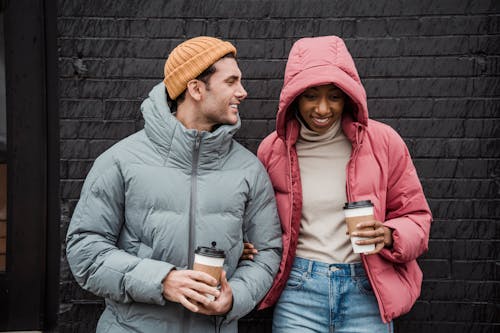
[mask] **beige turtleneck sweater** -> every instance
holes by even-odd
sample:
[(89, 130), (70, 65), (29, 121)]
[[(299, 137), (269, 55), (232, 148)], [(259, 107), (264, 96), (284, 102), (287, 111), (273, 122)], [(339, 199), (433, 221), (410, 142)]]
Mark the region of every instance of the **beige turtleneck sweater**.
[(325, 133), (320, 135), (306, 128), (302, 122), (299, 139), (296, 144), (299, 163), (303, 195), (303, 202), (301, 222), (297, 251), (297, 256), (313, 260), (329, 263), (345, 263), (360, 262), (360, 255), (353, 253), (349, 238), (346, 234), (346, 229), (342, 207), (346, 201), (346, 167), (351, 154), (351, 144), (342, 131), (340, 121), (338, 121)]

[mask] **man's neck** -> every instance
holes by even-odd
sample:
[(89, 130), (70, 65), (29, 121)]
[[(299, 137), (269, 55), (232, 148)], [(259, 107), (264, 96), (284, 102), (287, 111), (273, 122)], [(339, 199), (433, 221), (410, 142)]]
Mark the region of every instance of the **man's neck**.
[(187, 129), (195, 129), (199, 131), (208, 131), (208, 132), (212, 131), (213, 126), (205, 123), (199, 120), (201, 119), (195, 115), (199, 114), (199, 110), (196, 110), (183, 105), (184, 106), (179, 106), (175, 116)]

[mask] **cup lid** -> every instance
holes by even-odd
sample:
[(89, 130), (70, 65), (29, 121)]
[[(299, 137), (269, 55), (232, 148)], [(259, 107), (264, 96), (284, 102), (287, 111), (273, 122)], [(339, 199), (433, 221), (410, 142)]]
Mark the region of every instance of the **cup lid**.
[(225, 258), (225, 254), (224, 250), (221, 250), (214, 247), (197, 247), (195, 251), (195, 254), (201, 255), (209, 257), (220, 258)]
[(364, 201), (349, 202), (344, 205), (343, 209), (351, 209), (368, 207), (372, 207), (374, 206), (371, 200), (362, 200)]

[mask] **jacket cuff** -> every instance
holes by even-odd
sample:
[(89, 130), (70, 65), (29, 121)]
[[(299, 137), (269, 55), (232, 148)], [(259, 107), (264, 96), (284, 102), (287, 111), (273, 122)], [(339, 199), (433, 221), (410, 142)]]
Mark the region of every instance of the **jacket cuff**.
[(404, 217), (400, 217), (385, 221), (383, 226), (393, 229), (392, 235), (393, 241), (392, 248), (385, 248), (380, 251), (380, 255), (393, 262), (402, 263), (415, 259), (419, 251), (418, 250), (421, 244), (417, 244), (419, 239), (416, 225), (410, 220)]
[(162, 282), (167, 275), (174, 267), (173, 265), (165, 262), (148, 259), (142, 259), (132, 271), (128, 272), (125, 276), (124, 282), (127, 287), (125, 289), (132, 299), (137, 302), (161, 305), (165, 305), (166, 301), (163, 296), (163, 286)]
[(229, 281), (232, 290), (233, 298), (233, 302), (232, 309), (226, 314), (224, 322), (229, 322), (240, 319), (252, 310), (255, 306), (254, 302), (249, 302), (252, 298), (252, 297), (245, 285), (239, 281)]

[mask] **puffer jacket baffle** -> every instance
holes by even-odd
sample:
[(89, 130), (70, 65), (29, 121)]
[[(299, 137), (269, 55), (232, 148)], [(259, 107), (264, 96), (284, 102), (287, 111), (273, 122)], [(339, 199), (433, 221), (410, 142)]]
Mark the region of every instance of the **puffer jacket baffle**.
[[(97, 332), (115, 333), (130, 332), (156, 333), (161, 332), (208, 332), (214, 330), (214, 324), (222, 332), (237, 332), (237, 320), (252, 310), (268, 290), (278, 269), (281, 255), (281, 231), (277, 214), (273, 190), (264, 168), (255, 156), (231, 138), (241, 125), (224, 125), (211, 132), (201, 132), (185, 128), (169, 111), (164, 85), (161, 83), (154, 87), (141, 107), (146, 128), (119, 142), (97, 158), (85, 182), (67, 234), (67, 258), (77, 282), (85, 289), (106, 298), (106, 308), (98, 323)], [(191, 313), (179, 304), (164, 300), (162, 294), (162, 280), (173, 269), (186, 269), (192, 261), (192, 253), (197, 246), (211, 246), (212, 241), (227, 253), (224, 265), (233, 294), (233, 308), (226, 316), (216, 317)], [(260, 250), (254, 260), (239, 261), (243, 246), (243, 239), (250, 241)]]

